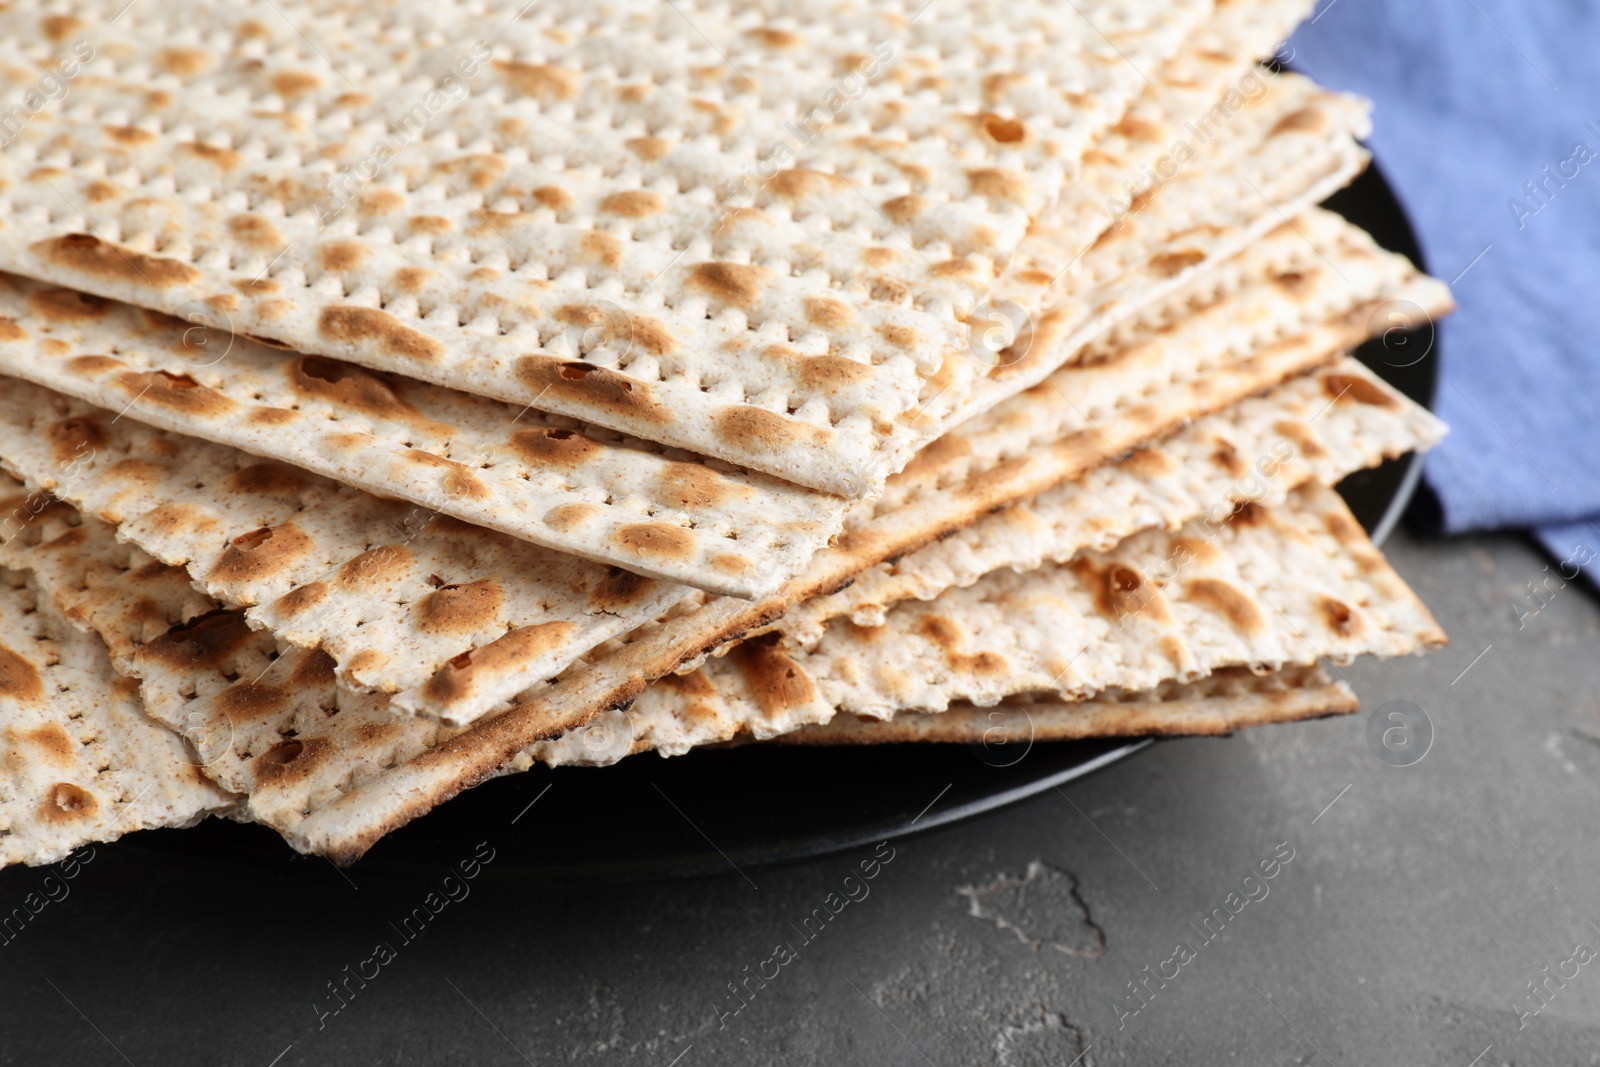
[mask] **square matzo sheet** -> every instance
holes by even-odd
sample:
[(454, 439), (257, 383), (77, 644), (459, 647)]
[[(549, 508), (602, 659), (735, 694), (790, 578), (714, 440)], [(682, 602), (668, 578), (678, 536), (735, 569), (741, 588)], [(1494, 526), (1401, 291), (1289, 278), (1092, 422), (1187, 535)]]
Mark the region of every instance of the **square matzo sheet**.
[(82, 0), (51, 16), (23, 6), (0, 13), (0, 68), (29, 71), (69, 62), (74, 74), (62, 106), (39, 109), (0, 153), (0, 266), (174, 314), (202, 313), (250, 335), (542, 408), (852, 496), (878, 485), (917, 418), (938, 418), (967, 392), (957, 380), (922, 411), (934, 377), (970, 378), (979, 365), (947, 358), (966, 347), (965, 314), (975, 307), (1101, 131), (1115, 123), (1213, 8), (1209, 0), (978, 0), (945, 10), (917, 4), (754, 3), (552, 0), (512, 12), (451, 0), (370, 8), (350, 3), (127, 5), (119, 0)]

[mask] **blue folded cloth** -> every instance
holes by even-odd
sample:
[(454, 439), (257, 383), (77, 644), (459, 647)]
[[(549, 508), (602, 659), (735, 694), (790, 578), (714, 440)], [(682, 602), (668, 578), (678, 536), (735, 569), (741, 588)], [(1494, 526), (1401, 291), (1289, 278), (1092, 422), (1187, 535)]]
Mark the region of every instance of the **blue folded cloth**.
[(1451, 435), (1425, 462), (1425, 479), (1440, 503), (1442, 530), (1452, 533), (1503, 527), (1531, 528), (1552, 553), (1600, 580), (1600, 291), (1600, 5), (1578, 2), (1531, 4), (1514, 0), (1326, 0), (1290, 40), (1288, 63), (1329, 87), (1359, 93), (1376, 102), (1371, 149), (1412, 220), (1430, 272), (1452, 282), (1461, 310), (1440, 325), (1438, 412), (1451, 426)]

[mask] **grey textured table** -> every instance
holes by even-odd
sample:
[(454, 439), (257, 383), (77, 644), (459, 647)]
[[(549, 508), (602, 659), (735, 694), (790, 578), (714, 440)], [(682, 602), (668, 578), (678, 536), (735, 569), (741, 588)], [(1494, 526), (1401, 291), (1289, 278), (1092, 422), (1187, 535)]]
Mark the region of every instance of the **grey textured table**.
[[(1452, 647), (1426, 659), (1346, 668), (1368, 710), (1353, 717), (1247, 732), (1229, 739), (1169, 741), (1089, 780), (971, 823), (902, 841), (869, 883), (845, 879), (873, 851), (717, 880), (545, 897), (483, 877), (334, 1013), (328, 985), (362, 963), (385, 928), (436, 886), (420, 878), (412, 894), (363, 891), (329, 867), (324, 888), (289, 892), (268, 873), (224, 874), (204, 885), (173, 878), (153, 856), (107, 847), (0, 954), (0, 1063), (339, 1064), (623, 1062), (658, 1064), (1290, 1064), (1419, 1063), (1469, 1065), (1600, 1063), (1600, 922), (1600, 608), (1587, 590), (1545, 581), (1547, 560), (1515, 537), (1437, 543), (1397, 535), (1389, 554), (1451, 632)], [(1367, 742), (1367, 717), (1392, 700), (1425, 710), (1435, 735), (1426, 756), (1408, 767), (1382, 763)], [(10, 870), (0, 877), (0, 902), (9, 910), (41, 875)], [(797, 927), (833, 893), (838, 912), (808, 942)], [(773, 978), (736, 1001), (729, 985), (763, 970)]]

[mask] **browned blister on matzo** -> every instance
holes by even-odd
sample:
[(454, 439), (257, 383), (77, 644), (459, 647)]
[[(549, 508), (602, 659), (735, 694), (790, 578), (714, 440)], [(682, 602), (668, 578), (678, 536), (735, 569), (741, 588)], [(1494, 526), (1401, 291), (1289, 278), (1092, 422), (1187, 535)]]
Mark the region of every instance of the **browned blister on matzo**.
[(145, 717), (134, 682), (116, 673), (101, 639), (70, 626), (35, 579), (17, 570), (0, 570), (0, 865), (54, 863), (82, 844), (113, 840), (141, 828), (188, 826), (207, 815), (229, 812), (239, 800), (216, 786), (202, 771), (181, 735)]
[[(185, 567), (197, 586), (293, 645), (322, 649), (335, 659), (341, 680), (353, 688), (388, 693), (400, 712), (422, 712), (447, 722), (465, 723), (561, 670), (588, 649), (657, 616), (690, 588), (569, 556), (399, 501), (382, 499), (306, 471), (142, 424), (26, 382), (12, 381), (0, 394), (0, 465), (117, 528), (117, 535), (166, 563)], [(0, 527), (17, 532), (30, 523), (25, 496), (0, 503)]]
[[(175, 314), (204, 306), (245, 333), (547, 409), (847, 494), (867, 491), (911, 428), (903, 420), (967, 334), (960, 320), (982, 297), (1036, 217), (1074, 176), (1094, 136), (1116, 120), (1213, 7), (1209, 0), (980, 1), (924, 17), (919, 3), (844, 9), (829, 0), (726, 4), (625, 0), (602, 11), (577, 0), (542, 2), (517, 16), (454, 0), (380, 17), (343, 3), (283, 2), (263, 15), (216, 1), (174, 9), (77, 0), (71, 30), (27, 7), (0, 16), (0, 59), (24, 70), (53, 59), (81, 37), (92, 50), (63, 113), (27, 123), (0, 156), (5, 230), (0, 266)], [(959, 380), (936, 405), (953, 405), (964, 391)]]
[(1226, 668), (1194, 682), (1165, 682), (1149, 691), (1107, 690), (1081, 701), (1069, 702), (1043, 697), (1011, 697), (990, 708), (958, 703), (942, 713), (901, 712), (888, 721), (846, 714), (769, 739), (768, 743), (804, 745), (851, 745), (901, 743), (960, 743), (983, 747), (987, 759), (1002, 766), (1024, 756), (1033, 742), (1115, 737), (1222, 735), (1248, 727), (1359, 711), (1359, 702), (1345, 681), (1333, 681), (1319, 664), (1259, 673), (1241, 668)]
[[(1423, 651), (1446, 640), (1431, 616), (1375, 549), (1334, 491), (1308, 482), (1275, 508), (1247, 502), (1219, 524), (1200, 519), (1175, 531), (1147, 530), (1107, 552), (1083, 552), (1070, 561), (1023, 574), (1002, 570), (926, 602), (901, 602), (872, 628), (837, 619), (811, 649), (785, 649), (776, 633), (743, 642), (693, 672), (660, 679), (626, 710), (627, 727), (606, 723), (604, 729), (631, 737), (631, 746), (610, 746), (607, 757), (651, 749), (670, 755), (742, 734), (769, 738), (843, 713), (886, 718), (903, 711), (941, 712), (958, 700), (988, 706), (1010, 696), (1035, 692), (1079, 700), (1109, 687), (1143, 691), (1167, 680), (1192, 681), (1223, 667), (1274, 669), (1366, 654), (1393, 656)], [(600, 762), (581, 731), (535, 746), (535, 755), (552, 763)]]
[(164, 429), (180, 431), (297, 466), (559, 551), (735, 596), (763, 594), (787, 577), (838, 529), (846, 504), (842, 499), (553, 417), (319, 356), (297, 356), (102, 299), (0, 274), (0, 370)]

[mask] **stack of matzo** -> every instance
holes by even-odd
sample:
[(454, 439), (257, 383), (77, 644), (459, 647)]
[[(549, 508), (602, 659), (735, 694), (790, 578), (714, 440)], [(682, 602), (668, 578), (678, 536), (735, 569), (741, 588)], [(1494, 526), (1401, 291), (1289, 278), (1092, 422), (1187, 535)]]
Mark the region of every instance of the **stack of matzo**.
[(538, 763), (594, 765), (730, 742), (970, 741), (1009, 723), (1040, 739), (1221, 731), (1355, 709), (1353, 695), (1323, 665), (1423, 651), (1444, 637), (1329, 487), (1350, 472), (1437, 442), (1442, 426), (1344, 354), (1377, 329), (1449, 310), (1447, 290), (1316, 204), (1363, 168), (1364, 105), (1258, 64), (1305, 13), (1305, 0), (939, 0), (935, 3), (543, 1), (521, 9), (463, 2), (72, 3), (0, 11), (0, 67), (18, 104), (0, 122), (0, 462), (11, 476), (0, 526), (0, 862), (49, 862), (78, 843), (219, 814), (270, 824), (296, 848), (345, 861), (464, 787)]

